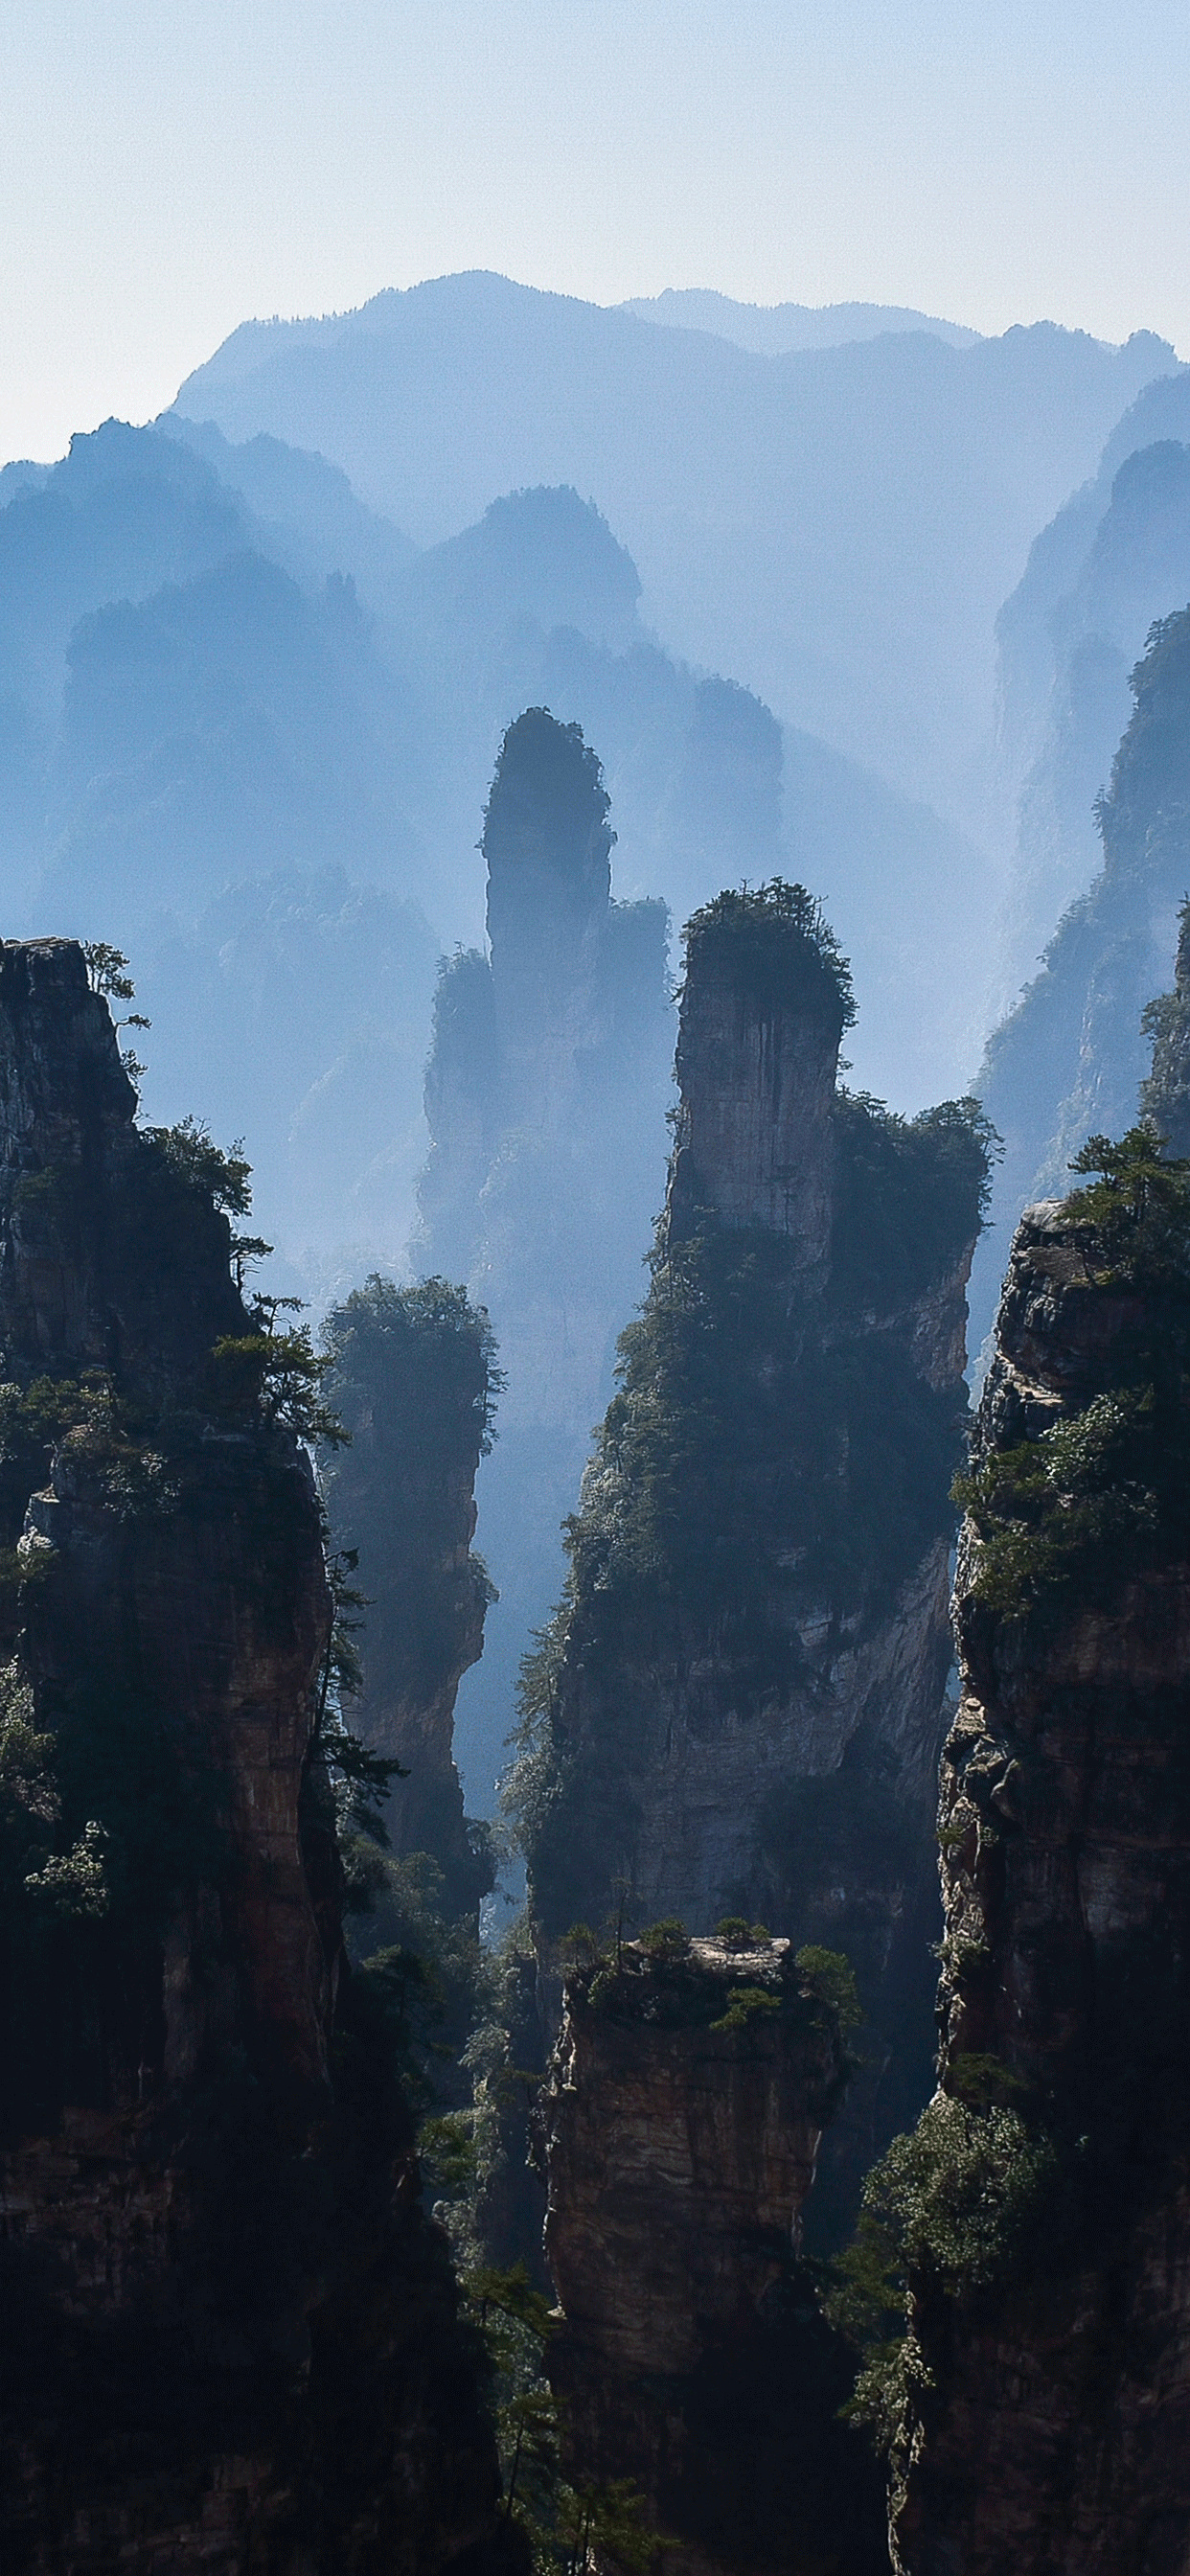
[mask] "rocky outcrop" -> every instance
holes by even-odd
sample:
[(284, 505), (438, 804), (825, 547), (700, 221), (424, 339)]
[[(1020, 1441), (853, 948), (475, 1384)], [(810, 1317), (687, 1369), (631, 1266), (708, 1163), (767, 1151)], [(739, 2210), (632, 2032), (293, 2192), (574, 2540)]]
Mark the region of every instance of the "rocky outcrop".
[(677, 1917), (701, 1935), (732, 1915), (850, 1954), (869, 2021), (867, 2073), (825, 2151), (822, 2225), (838, 2226), (878, 2145), (929, 2089), (933, 1790), (948, 1661), (948, 1489), (962, 1434), (964, 1284), (978, 1222), (986, 1152), (977, 1114), (957, 1103), (908, 1124), (836, 1089), (837, 1045), (852, 1008), (845, 964), (804, 890), (777, 883), (754, 894), (723, 895), (690, 924), (677, 1059), (683, 1105), (648, 1300), (621, 1343), (621, 1389), (604, 1421), (571, 1534), (570, 1592), (523, 1685), (532, 1741), (515, 1781), (529, 1857), (531, 1907), (544, 1959), (570, 1924)]
[(894, 2452), (894, 2556), (906, 2576), (997, 2576), (1025, 2566), (1040, 2576), (1181, 2569), (1190, 2531), (1190, 2171), (1186, 2150), (1190, 2063), (1185, 2044), (1190, 1923), (1190, 1784), (1185, 1755), (1186, 1677), (1190, 1652), (1190, 1531), (1185, 1498), (1189, 1211), (1184, 1184), (1147, 1162), (1143, 1136), (1126, 1175), (1097, 1183), (1077, 1200), (1031, 1207), (1016, 1234), (998, 1319), (995, 1357), (979, 1416), (954, 1598), (963, 1694), (942, 1762), (940, 1816), (946, 1922), (940, 1995), (942, 2091), (917, 2131), (912, 2194), (888, 2199), (909, 2258), (910, 2338)]
[(136, 2576), (198, 2562), (224, 2576), (431, 2568), (494, 2547), (497, 2468), (443, 2242), (421, 2214), (412, 2134), (378, 1994), (346, 1971), (329, 1741), (318, 1729), (330, 1618), (321, 1515), (301, 1431), (309, 1426), (309, 1346), (260, 1333), (231, 1282), (229, 1225), (210, 1194), (215, 1152), (197, 1130), (141, 1133), (108, 1011), (71, 941), (0, 948), (0, 1288), (3, 1610), (11, 1659), (0, 1676), (0, 2264), (10, 2325), (0, 2366), (0, 2557), (16, 2576), (98, 2576), (116, 2563)]
[(375, 1277), (328, 1318), (327, 1341), (334, 1358), (329, 1391), (352, 1440), (329, 1464), (325, 1477), (334, 1541), (354, 1557), (352, 1588), (362, 1593), (358, 1631), (360, 1686), (352, 1721), (366, 1741), (408, 1775), (395, 1781), (384, 1814), (392, 1849), (399, 1855), (427, 1853), (442, 1873), (447, 1913), (473, 1911), (492, 1882), (490, 1867), (468, 1827), (453, 1751), (454, 1710), (460, 1678), (482, 1655), (484, 1619), (493, 1592), (481, 1559), (470, 1551), (476, 1525), (474, 1482), (479, 1459), (490, 1449), (495, 1398), (501, 1381), (487, 1315), (458, 1287), (436, 1278), (405, 1289)]
[(804, 2404), (814, 2378), (833, 2384), (837, 2406), (847, 2387), (799, 2263), (802, 2209), (813, 2180), (819, 2138), (847, 2079), (837, 2017), (795, 1965), (787, 1943), (683, 1942), (672, 1936), (652, 1945), (628, 1944), (568, 1976), (563, 2023), (542, 2107), (550, 2194), (545, 2245), (562, 2315), (547, 2355), (552, 2382), (565, 2401), (566, 2441), (576, 2477), (605, 2488), (630, 2478), (678, 2576), (717, 2576), (722, 2569), (878, 2569), (884, 2556), (879, 2498), (854, 2439), (821, 2414), (822, 2384)]

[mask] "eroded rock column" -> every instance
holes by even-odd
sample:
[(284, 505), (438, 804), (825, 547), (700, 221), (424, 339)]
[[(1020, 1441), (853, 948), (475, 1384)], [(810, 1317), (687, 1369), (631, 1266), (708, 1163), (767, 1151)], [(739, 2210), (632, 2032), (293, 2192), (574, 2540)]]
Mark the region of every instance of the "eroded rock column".
[(588, 2486), (632, 2480), (644, 2499), (646, 2521), (668, 2537), (666, 2564), (678, 2576), (720, 2576), (725, 2569), (877, 2569), (884, 2554), (876, 2483), (861, 2449), (823, 2406), (823, 2381), (838, 2380), (837, 2405), (848, 2386), (798, 2260), (802, 2215), (822, 2134), (846, 2081), (837, 2017), (798, 1971), (784, 1940), (736, 1949), (713, 1939), (684, 1942), (671, 1932), (572, 1973), (544, 2107), (549, 2196), (545, 2246), (563, 2317), (547, 2363), (565, 2407), (565, 2440), (571, 2474)]
[(963, 1695), (942, 1763), (940, 1817), (946, 1921), (941, 1987), (942, 2091), (916, 2134), (916, 2197), (895, 2204), (911, 2253), (910, 2366), (893, 2466), (894, 2563), (907, 2575), (1176, 2576), (1190, 2552), (1190, 1779), (1190, 1539), (1185, 1500), (1185, 1385), (1190, 1305), (1178, 1234), (1118, 1212), (1107, 1236), (1064, 1203), (1031, 1208), (1017, 1231), (998, 1319), (996, 1356), (980, 1411), (955, 1597)]

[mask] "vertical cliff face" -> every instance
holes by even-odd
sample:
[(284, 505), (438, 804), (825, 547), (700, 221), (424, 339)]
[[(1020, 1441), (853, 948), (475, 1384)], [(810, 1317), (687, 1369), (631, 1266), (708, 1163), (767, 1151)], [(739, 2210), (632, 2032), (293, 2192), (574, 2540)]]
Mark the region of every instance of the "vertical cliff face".
[(942, 2089), (907, 2151), (916, 2164), (912, 2195), (890, 2200), (908, 2257), (911, 2334), (893, 2457), (896, 2563), (907, 2572), (1173, 2570), (1184, 2565), (1190, 2514), (1187, 2437), (1190, 2372), (1187, 1959), (1190, 1954), (1190, 1790), (1185, 1731), (1190, 1592), (1186, 1385), (1190, 1343), (1190, 1206), (1183, 1181), (1159, 1166), (1142, 1131), (1106, 1157), (1106, 1176), (1074, 1199), (1027, 1210), (1014, 1242), (979, 1419), (955, 1593), (963, 1694), (941, 1768), (940, 1828), (947, 1923), (940, 1994)]
[(352, 1439), (327, 1470), (329, 1504), (335, 1540), (358, 1557), (355, 1573), (363, 1599), (359, 1643), (363, 1679), (354, 1722), (371, 1746), (399, 1762), (408, 1776), (395, 1782), (384, 1816), (397, 1854), (428, 1853), (443, 1874), (448, 1912), (472, 1910), (492, 1879), (469, 1839), (453, 1752), (454, 1707), (460, 1678), (482, 1653), (484, 1617), (492, 1592), (481, 1560), (470, 1551), (477, 1521), (473, 1487), (479, 1459), (491, 1446), (491, 1418), (499, 1380), (488, 1317), (459, 1289), (437, 1278), (403, 1290), (376, 1278), (332, 1313), (327, 1330), (334, 1361), (329, 1390)]
[(456, 957), (440, 976), (425, 1102), (433, 1142), (421, 1190), (425, 1267), (465, 1281), (490, 1314), (507, 1380), (498, 1446), (480, 1476), (480, 1503), (499, 1603), (489, 1622), (485, 1660), (464, 1696), (470, 1758), (479, 1783), (490, 1787), (500, 1769), (519, 1656), (548, 1613), (560, 1576), (559, 1527), (576, 1494), (592, 1424), (607, 1397), (615, 1332), (632, 1299), (662, 1191), (672, 1023), (666, 976), (667, 914), (663, 904), (611, 899), (609, 802), (598, 760), (579, 730), (531, 707), (505, 733), (482, 831), (490, 954)]
[(120, 1059), (107, 1006), (90, 988), (82, 952), (72, 941), (46, 940), (0, 945), (0, 1216), (5, 1221), (0, 1278), (0, 1331), (13, 1358), (49, 1372), (90, 1367), (118, 1369), (126, 1386), (148, 1400), (180, 1385), (191, 1392), (217, 1335), (234, 1333), (243, 1311), (229, 1275), (226, 1225), (208, 1204), (174, 1186), (171, 1172), (134, 1126), (135, 1094)]
[(844, 2199), (907, 2105), (928, 2091), (933, 1782), (948, 1661), (948, 1489), (961, 1438), (964, 1290), (986, 1166), (982, 1129), (969, 1105), (950, 1105), (910, 1124), (835, 1089), (836, 1048), (852, 1007), (846, 969), (809, 896), (782, 885), (720, 898), (690, 925), (678, 1058), (683, 1107), (648, 1299), (621, 1343), (621, 1386), (600, 1433), (572, 1530), (569, 1594), (524, 1682), (527, 1746), (515, 1784), (528, 1848), (532, 1910), (545, 1955), (570, 1923), (677, 1916), (698, 1933), (735, 1914), (851, 1955), (870, 2022), (870, 2071), (827, 2150)]
[(819, 2138), (846, 2080), (837, 2018), (795, 1968), (787, 1943), (678, 1942), (627, 1946), (568, 1976), (563, 2023), (543, 2103), (549, 2187), (546, 2250), (563, 2317), (548, 2354), (551, 2378), (566, 2402), (567, 2442), (576, 2476), (606, 2486), (631, 2478), (679, 2576), (747, 2568), (877, 2570), (884, 2559), (882, 2512), (867, 2464), (822, 2401), (842, 2402), (847, 2384), (799, 2267), (802, 2207), (812, 2184)]
[(0, 1676), (0, 2261), (11, 2325), (0, 2370), (0, 2551), (6, 2568), (98, 2576), (117, 2560), (137, 2576), (195, 2559), (224, 2575), (434, 2566), (493, 2535), (496, 2471), (443, 2247), (420, 2213), (411, 2131), (376, 1995), (343, 1964), (329, 1743), (317, 1731), (330, 1614), (320, 1512), (303, 1443), (300, 1355), (256, 1333), (230, 1278), (230, 1237), (187, 1133), (142, 1134), (110, 1019), (74, 943), (50, 940), (0, 948), (0, 1507), (7, 1664)]
[(771, 905), (766, 911), (711, 906), (690, 924), (676, 1066), (681, 1100), (668, 1195), (669, 1224), (681, 1233), (695, 1232), (701, 1215), (733, 1228), (759, 1226), (790, 1238), (801, 1266), (819, 1265), (828, 1252), (834, 1173), (832, 1118), (840, 1038), (849, 1014), (847, 998), (828, 956), (820, 956), (797, 917)]

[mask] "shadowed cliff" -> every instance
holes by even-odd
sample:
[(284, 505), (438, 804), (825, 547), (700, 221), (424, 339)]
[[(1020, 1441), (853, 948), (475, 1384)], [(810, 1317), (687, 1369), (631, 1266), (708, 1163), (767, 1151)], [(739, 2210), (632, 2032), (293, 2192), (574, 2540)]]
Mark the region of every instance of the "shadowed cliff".
[(0, 2202), (7, 2331), (0, 2373), (0, 2549), (6, 2569), (98, 2576), (115, 2562), (139, 2576), (194, 2560), (230, 2576), (267, 2565), (322, 2575), (499, 2562), (496, 2464), (479, 2359), (459, 2321), (446, 2246), (424, 2217), (384, 1980), (350, 1974), (342, 1948), (337, 1789), (369, 1785), (325, 1691), (332, 1610), (307, 1442), (329, 1429), (310, 1342), (246, 1308), (231, 1279), (232, 1235), (216, 1200), (242, 1174), (196, 1130), (141, 1132), (109, 1013), (71, 941), (0, 947), (0, 1533), (7, 1663), (0, 1675)]
[(1165, 1165), (1141, 1128), (1115, 1147), (1095, 1139), (1081, 1166), (1095, 1177), (1073, 1197), (1027, 1210), (1015, 1238), (974, 1445), (954, 1598), (963, 1694), (942, 1763), (939, 1823), (946, 1915), (940, 1988), (941, 2089), (911, 2138), (899, 2140), (868, 2188), (867, 2279), (884, 2259), (909, 2284), (908, 2336), (875, 2364), (867, 2392), (892, 2453), (895, 2565), (915, 2576), (987, 2576), (1021, 2567), (1067, 2575), (1180, 2568), (1190, 2521), (1187, 2472), (1186, 2279), (1190, 2192), (1186, 2147), (1190, 2063), (1186, 2048), (1190, 1803), (1185, 1737), (1190, 1535), (1187, 1507), (1190, 1209), (1185, 1170)]
[(565, 2450), (574, 2475), (585, 2482), (633, 2480), (674, 2576), (779, 2568), (803, 2576), (875, 2576), (887, 2562), (882, 2501), (873, 2461), (837, 2418), (849, 2390), (848, 2358), (818, 2312), (812, 2277), (801, 2261), (802, 2218), (821, 2135), (848, 2080), (840, 1998), (786, 1942), (747, 1936), (690, 1942), (675, 1925), (570, 1964), (561, 2029), (541, 2109), (550, 2196), (544, 2242), (561, 2314), (546, 2354), (552, 2384), (567, 2403)]
[(461, 1675), (482, 1655), (485, 1613), (494, 1594), (482, 1560), (470, 1551), (477, 1519), (473, 1491), (478, 1460), (492, 1449), (494, 1401), (502, 1382), (486, 1313), (441, 1278), (403, 1289), (375, 1277), (331, 1313), (324, 1336), (334, 1363), (327, 1380), (330, 1397), (351, 1437), (350, 1446), (326, 1459), (323, 1475), (334, 1540), (351, 1554), (350, 1569), (360, 1596), (353, 1724), (377, 1753), (399, 1762), (407, 1776), (394, 1783), (384, 1811), (390, 1846), (397, 1855), (425, 1854), (442, 1877), (442, 1900), (449, 1915), (473, 1913), (494, 1881), (481, 1828), (469, 1827), (453, 1753), (454, 1704)]

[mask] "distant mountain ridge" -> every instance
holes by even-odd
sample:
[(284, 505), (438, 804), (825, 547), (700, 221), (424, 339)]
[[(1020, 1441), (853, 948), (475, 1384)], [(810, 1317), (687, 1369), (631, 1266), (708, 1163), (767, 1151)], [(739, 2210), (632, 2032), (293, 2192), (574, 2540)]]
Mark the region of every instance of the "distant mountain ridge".
[(965, 1020), (978, 954), (960, 893), (977, 860), (949, 826), (805, 733), (786, 733), (754, 693), (674, 662), (639, 622), (639, 573), (607, 521), (570, 486), (502, 494), (475, 525), (423, 552), (357, 497), (340, 467), (264, 434), (244, 444), (173, 418), (147, 429), (114, 422), (76, 440), (58, 465), (14, 468), (0, 483), (0, 885), (7, 928), (112, 938), (129, 951), (153, 1034), (145, 1041), (147, 1114), (168, 1122), (202, 1099), (220, 1137), (244, 1136), (257, 1169), (258, 1223), (297, 1268), (282, 1284), (334, 1294), (371, 1263), (400, 1264), (413, 1218), (412, 1181), (425, 1149), (420, 1095), (436, 953), (481, 931), (483, 877), (474, 848), (500, 731), (529, 703), (587, 725), (604, 748), (617, 807), (617, 893), (667, 898), (680, 922), (725, 873), (766, 876), (791, 862), (833, 901), (869, 1005), (860, 1078), (906, 1104), (952, 1083), (980, 1029)]
[(766, 357), (704, 330), (686, 330), (474, 272), (379, 295), (355, 313), (308, 322), (245, 323), (180, 389), (175, 412), (240, 442), (263, 431), (338, 463), (362, 497), (426, 545), (456, 534), (510, 490), (568, 484), (603, 511), (640, 571), (643, 615), (671, 653), (703, 668), (728, 670), (779, 714), (943, 812), (980, 841), (986, 806), (982, 780), (992, 728), (995, 614), (1022, 573), (1035, 533), (1093, 469), (1120, 416), (1150, 379), (1177, 366), (1170, 345), (1142, 332), (1119, 350), (1047, 324), (956, 347), (922, 329)]
[(714, 290), (695, 288), (668, 288), (654, 296), (625, 299), (618, 309), (666, 326), (709, 332), (759, 354), (778, 355), (796, 349), (835, 347), (892, 332), (924, 331), (958, 347), (970, 346), (985, 336), (973, 329), (908, 308), (858, 302), (835, 303), (816, 307), (788, 301), (769, 306), (736, 300)]

